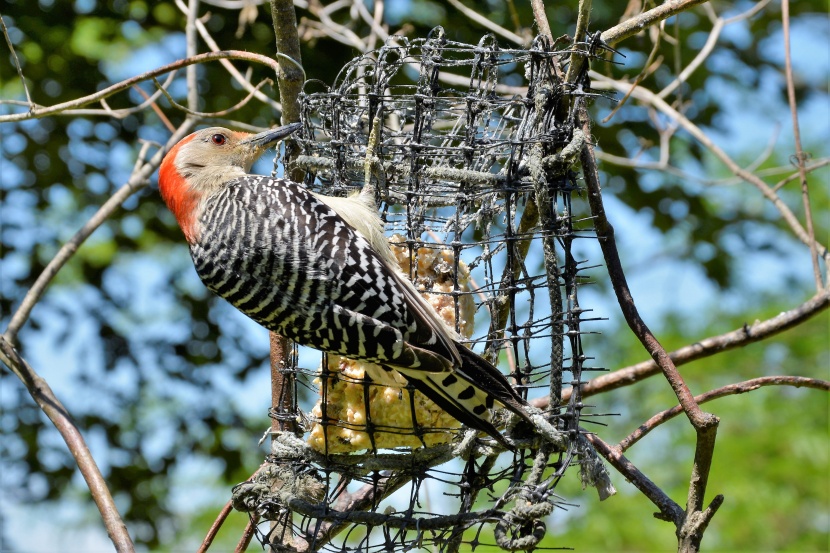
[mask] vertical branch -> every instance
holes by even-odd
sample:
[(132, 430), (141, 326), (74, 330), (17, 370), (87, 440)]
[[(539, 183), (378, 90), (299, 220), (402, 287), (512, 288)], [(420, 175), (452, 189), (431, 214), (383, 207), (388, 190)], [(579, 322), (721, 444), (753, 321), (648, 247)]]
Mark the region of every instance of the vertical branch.
[(542, 0), (530, 0), (535, 21), (539, 30), (539, 34), (547, 38), (550, 43), (552, 43), (553, 39), (549, 23), (546, 16), (544, 1)]
[(291, 378), (286, 378), (286, 362), (289, 358), (291, 344), (287, 339), (273, 332), (269, 332), (270, 346), (270, 361), (272, 373), (271, 383), (272, 387), (272, 431), (276, 432), (289, 431), (296, 431), (297, 426), (293, 416), (282, 416), (292, 413), (294, 409), (293, 402), (293, 387)]
[[(197, 54), (197, 31), (196, 24), (199, 0), (189, 0), (188, 7), (186, 29), (187, 57), (191, 57)], [(199, 96), (197, 84), (197, 65), (187, 66), (186, 73), (188, 88), (188, 108), (193, 111), (198, 111), (199, 108), (198, 103)]]
[[(296, 16), (292, 0), (271, 0), (271, 11), (276, 40), (277, 57), (280, 68), (277, 74), (278, 85), (282, 107), (282, 124), (300, 122), (300, 108), (298, 99), (304, 80)], [(285, 423), (279, 415), (294, 412), (293, 377), (289, 378), (284, 370), (288, 356), (290, 344), (286, 338), (269, 331), (272, 392), (272, 411), (276, 416), (272, 424), (272, 429), (280, 431), (291, 430), (296, 432), (296, 423)], [(293, 547), (290, 511), (284, 521), (272, 522), (271, 545), (275, 551), (287, 547)], [(286, 145), (284, 165), (288, 167), (288, 162), (300, 153), (289, 141)], [(302, 176), (296, 174), (297, 181)]]
[[(276, 46), (280, 69), (277, 75), (279, 92), (283, 110), (281, 123), (286, 124), (300, 121), (300, 110), (298, 98), (303, 82), (303, 75), (296, 16), (292, 2), (288, 0), (272, 0), (271, 5), (272, 16), (276, 39)], [(283, 371), (290, 346), (287, 339), (272, 332), (270, 332), (272, 392), (272, 408), (276, 414), (292, 409), (293, 401), (291, 383)], [(285, 161), (287, 166), (289, 160), (299, 153), (286, 144)], [(284, 422), (274, 419), (274, 430), (286, 430)]]
[(782, 0), (782, 16), (787, 94), (791, 112), (793, 127), (793, 133), (796, 151), (795, 156), (799, 173), (806, 221), (806, 230), (810, 239), (809, 244), (816, 287), (819, 292), (823, 289), (823, 285), (819, 263), (808, 189), (806, 166), (806, 156), (802, 148), (799, 125), (791, 58), (790, 41), (790, 25), (789, 0)]
[(574, 32), (573, 43), (571, 56), (565, 80), (568, 83), (573, 83), (577, 77), (581, 72), (582, 66), (585, 60), (585, 54), (577, 48), (577, 44), (585, 38), (590, 17), (592, 0), (580, 0), (578, 10), (577, 21), (576, 28)]
[[(283, 109), (282, 120), (283, 124), (298, 122), (300, 118), (300, 108), (298, 98), (303, 85), (304, 77), (295, 10), (293, 4), (290, 0), (271, 0), (271, 6), (280, 70), (278, 76), (278, 86)], [(293, 157), (287, 153), (285, 157)]]
[(624, 274), (615, 241), (614, 229), (607, 219), (602, 201), (596, 161), (591, 143), (590, 123), (585, 105), (581, 104), (578, 109), (578, 115), (586, 140), (581, 157), (591, 213), (594, 217), (596, 232), (618, 302), (628, 325), (661, 369), (672, 388), (696, 432), (697, 439), (685, 517), (682, 526), (678, 528), (678, 551), (694, 552), (698, 550), (703, 533), (723, 498), (718, 495), (710, 507), (703, 511), (703, 503), (714, 451), (715, 441), (719, 419), (715, 416), (701, 410), (670, 357), (639, 315)]
[[(301, 119), (298, 98), (303, 82), (303, 74), (296, 17), (293, 4), (290, 0), (272, 0), (271, 5), (272, 16), (276, 39), (276, 45), (280, 69), (277, 75), (280, 97), (283, 109), (282, 124), (297, 122)], [(289, 410), (293, 402), (292, 391), (281, 369), (284, 366), (289, 345), (284, 337), (270, 332), (272, 388), (272, 406), (276, 413), (287, 406)], [(286, 145), (285, 159), (287, 167), (289, 160), (299, 153), (290, 146)], [(279, 430), (283, 430), (281, 422)]]

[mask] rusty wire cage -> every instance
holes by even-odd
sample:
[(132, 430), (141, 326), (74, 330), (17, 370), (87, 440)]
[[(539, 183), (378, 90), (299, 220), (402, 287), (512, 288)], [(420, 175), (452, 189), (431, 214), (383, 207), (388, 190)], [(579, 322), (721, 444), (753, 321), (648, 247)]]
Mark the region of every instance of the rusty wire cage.
[[(509, 550), (538, 548), (547, 531), (545, 521), (557, 506), (555, 487), (566, 469), (578, 461), (584, 482), (608, 477), (580, 434), (583, 404), (578, 389), (591, 361), (582, 348), (583, 324), (592, 320), (578, 302), (586, 265), (571, 254), (574, 240), (594, 237), (588, 208), (580, 201), (577, 166), (582, 140), (574, 112), (591, 93), (585, 72), (566, 85), (563, 73), (573, 48), (581, 45), (559, 50), (540, 37), (527, 49), (501, 49), (491, 35), (474, 45), (451, 42), (440, 27), (424, 39), (391, 38), (384, 47), (349, 62), (330, 88), (309, 82), (301, 98), (303, 130), (297, 141), (301, 151), (289, 169), (305, 171), (305, 184), (314, 192), (337, 197), (368, 189), (375, 194), (391, 245), (402, 269), (467, 346), (500, 367), (549, 424), (547, 438), (540, 438), (539, 429), (523, 428), (502, 412), (493, 419), (518, 447), (507, 452), (490, 438), (463, 429), (399, 378), (380, 381), (357, 363), (324, 355), (320, 365), (303, 367), (295, 352), (283, 371), (293, 387), (293, 407), (272, 415), (302, 425), (275, 437), (272, 456), (255, 477), (234, 490), (235, 506), (260, 516), (260, 540), (289, 550), (356, 551), (459, 551), (487, 542)], [(563, 389), (570, 389), (568, 402), (561, 402)]]

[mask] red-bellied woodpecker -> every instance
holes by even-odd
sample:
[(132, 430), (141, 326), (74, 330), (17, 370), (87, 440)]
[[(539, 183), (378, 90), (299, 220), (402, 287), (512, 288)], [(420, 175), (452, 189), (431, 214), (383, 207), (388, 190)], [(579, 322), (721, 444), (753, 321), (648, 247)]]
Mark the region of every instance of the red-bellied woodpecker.
[(165, 156), (159, 171), (159, 191), (185, 234), (197, 272), (206, 286), (261, 325), (300, 344), (398, 371), (417, 389), (464, 424), (486, 432), (505, 445), (509, 445), (490, 421), (490, 409), (499, 404), (529, 421), (525, 402), (496, 368), (464, 346), (395, 266), (372, 195), (360, 194), (345, 199), (316, 195), (298, 184), (285, 179), (249, 174), (252, 164), (271, 145), (298, 129), (296, 123), (254, 135), (216, 127), (200, 130), (183, 139)]

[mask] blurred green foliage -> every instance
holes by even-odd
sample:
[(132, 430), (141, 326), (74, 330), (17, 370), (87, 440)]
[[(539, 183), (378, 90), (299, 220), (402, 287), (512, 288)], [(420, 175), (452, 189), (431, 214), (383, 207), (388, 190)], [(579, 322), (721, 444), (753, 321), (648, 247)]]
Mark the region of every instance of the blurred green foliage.
[[(228, 488), (255, 471), (263, 455), (253, 444), (268, 422), (267, 341), (228, 308), (210, 298), (195, 277), (178, 229), (153, 189), (143, 189), (97, 231), (64, 268), (20, 334), (21, 351), (54, 386), (89, 439), (136, 540), (151, 551), (174, 551), (198, 543), (226, 497)], [(809, 266), (790, 268), (794, 250), (801, 250), (775, 212), (745, 185), (713, 186), (673, 175), (605, 164), (604, 189), (635, 213), (648, 215), (661, 244), (653, 255), (699, 266), (705, 279), (734, 301), (702, 303), (696, 312), (671, 310), (655, 331), (670, 348), (739, 326), (745, 317), (764, 319), (809, 297)], [(817, 391), (770, 388), (708, 405), (722, 420), (709, 491), (727, 496), (703, 544), (716, 550), (828, 550), (828, 396)], [(4, 324), (55, 252), (128, 177), (142, 139), (163, 142), (170, 134), (151, 110), (123, 118), (58, 116), (2, 126), (0, 317)], [(184, 17), (173, 2), (130, 0), (5, 0), (2, 11), (35, 103), (50, 105), (83, 97), (116, 81), (184, 57)], [(780, 14), (775, 3), (720, 41), (716, 58), (690, 75), (676, 100), (689, 103), (690, 115), (699, 126), (727, 139), (730, 153), (747, 166), (763, 149), (770, 136), (738, 139), (740, 127), (763, 112), (776, 114), (766, 125), (789, 127), (783, 86), (770, 88), (771, 75), (781, 75), (780, 44)], [(89, 506), (67, 449), (12, 375), (0, 372), (0, 454), (3, 460), (3, 494), (16, 504)], [(609, 551), (669, 550), (673, 542), (671, 526), (649, 518), (654, 507), (617, 477), (620, 495), (602, 504), (577, 487), (575, 473), (564, 480), (561, 494), (582, 506), (554, 516), (550, 545)], [(682, 368), (694, 392), (765, 374), (793, 374), (828, 378), (827, 314), (777, 338)], [(678, 418), (633, 448), (631, 458), (683, 505), (694, 440), (688, 424)], [(591, 400), (597, 412), (619, 412), (622, 416), (601, 418), (608, 428), (596, 427), (608, 441), (620, 439), (652, 414), (673, 404), (669, 386), (658, 379)], [(647, 113), (631, 100), (611, 121), (596, 126), (595, 140), (603, 152), (626, 158), (657, 159), (660, 139)], [(444, 24), (450, 39), (476, 44), (484, 31), (447, 4), (422, 0), (387, 2), (387, 20), (413, 37), (424, 37), (433, 25)], [(677, 45), (661, 49), (662, 65), (642, 82), (658, 91), (674, 78), (674, 65), (688, 63), (697, 53), (711, 25), (699, 8), (665, 27), (681, 36)], [(221, 46), (273, 55), (273, 38), (267, 9), (237, 38), (238, 12), (211, 5), (207, 27)], [(330, 83), (344, 63), (359, 53), (325, 37), (304, 43), (303, 60), (309, 77)], [(644, 358), (614, 313), (603, 337), (588, 345), (610, 370)], [(200, 110), (218, 110), (236, 104), (243, 94), (216, 62), (199, 67)], [(673, 162), (685, 171), (707, 179), (730, 177), (684, 132), (672, 138)], [(464, 3), (516, 32), (533, 27), (528, 3), (475, 0)], [(652, 47), (644, 35), (621, 43), (621, 65), (595, 63), (597, 71), (635, 77)], [(761, 254), (784, 265), (766, 291), (745, 285), (747, 259)], [(0, 59), (0, 98), (23, 100), (23, 89), (7, 51)], [(576, 1), (548, 6), (554, 36), (573, 32)], [(801, 105), (828, 100), (824, 82), (805, 73), (796, 82)], [(827, 186), (811, 188), (818, 236), (830, 234)], [(805, 1), (792, 4), (793, 18), (809, 30), (813, 20), (826, 21), (825, 3)], [(266, 126), (279, 118), (269, 107), (252, 103), (233, 115), (235, 120)], [(618, 22), (623, 5), (595, 4), (591, 29), (605, 29)], [(784, 139), (756, 171), (788, 163), (793, 147)], [(230, 547), (237, 539), (246, 517), (235, 513), (216, 547)], [(142, 97), (131, 90), (108, 100), (113, 109), (137, 105)], [(213, 492), (187, 500), (173, 495), (185, 485)], [(366, 24), (348, 20), (341, 10), (335, 19), (362, 36)], [(800, 206), (796, 182), (783, 192), (789, 206)], [(170, 91), (183, 102), (186, 89), (181, 75)], [(826, 144), (813, 139), (804, 146), (818, 158)], [(748, 1), (716, 6), (716, 10), (748, 9)], [(609, 112), (611, 103), (596, 102), (598, 120)], [(161, 101), (174, 125), (184, 117)], [(0, 541), (15, 546), (24, 537), (8, 533)], [(630, 253), (638, 250), (637, 237), (625, 237)], [(253, 82), (272, 75), (255, 66)], [(767, 91), (763, 105), (752, 106), (760, 90)], [(597, 272), (598, 290), (607, 292), (607, 281)], [(98, 528), (93, 509), (84, 524)], [(26, 109), (3, 104), (0, 114)]]

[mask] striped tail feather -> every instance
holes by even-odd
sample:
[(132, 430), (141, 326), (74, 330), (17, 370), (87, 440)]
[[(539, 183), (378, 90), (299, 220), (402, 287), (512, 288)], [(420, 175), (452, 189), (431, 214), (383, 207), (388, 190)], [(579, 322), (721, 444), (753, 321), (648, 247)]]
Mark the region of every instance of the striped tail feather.
[(394, 367), (400, 373), (419, 391), (466, 426), (485, 432), (509, 450), (514, 448), (490, 421), (491, 409), (498, 404), (529, 421), (530, 417), (524, 409), (526, 403), (516, 392), (502, 373), (494, 366), (459, 343), (458, 348), (463, 365), (451, 371), (439, 372), (430, 372)]
[(498, 403), (528, 422), (532, 422), (530, 416), (525, 409), (528, 404), (516, 391), (504, 375), (493, 365), (466, 347), (459, 344), (457, 348), (462, 359), (462, 367), (456, 370), (456, 374), (485, 391)]

